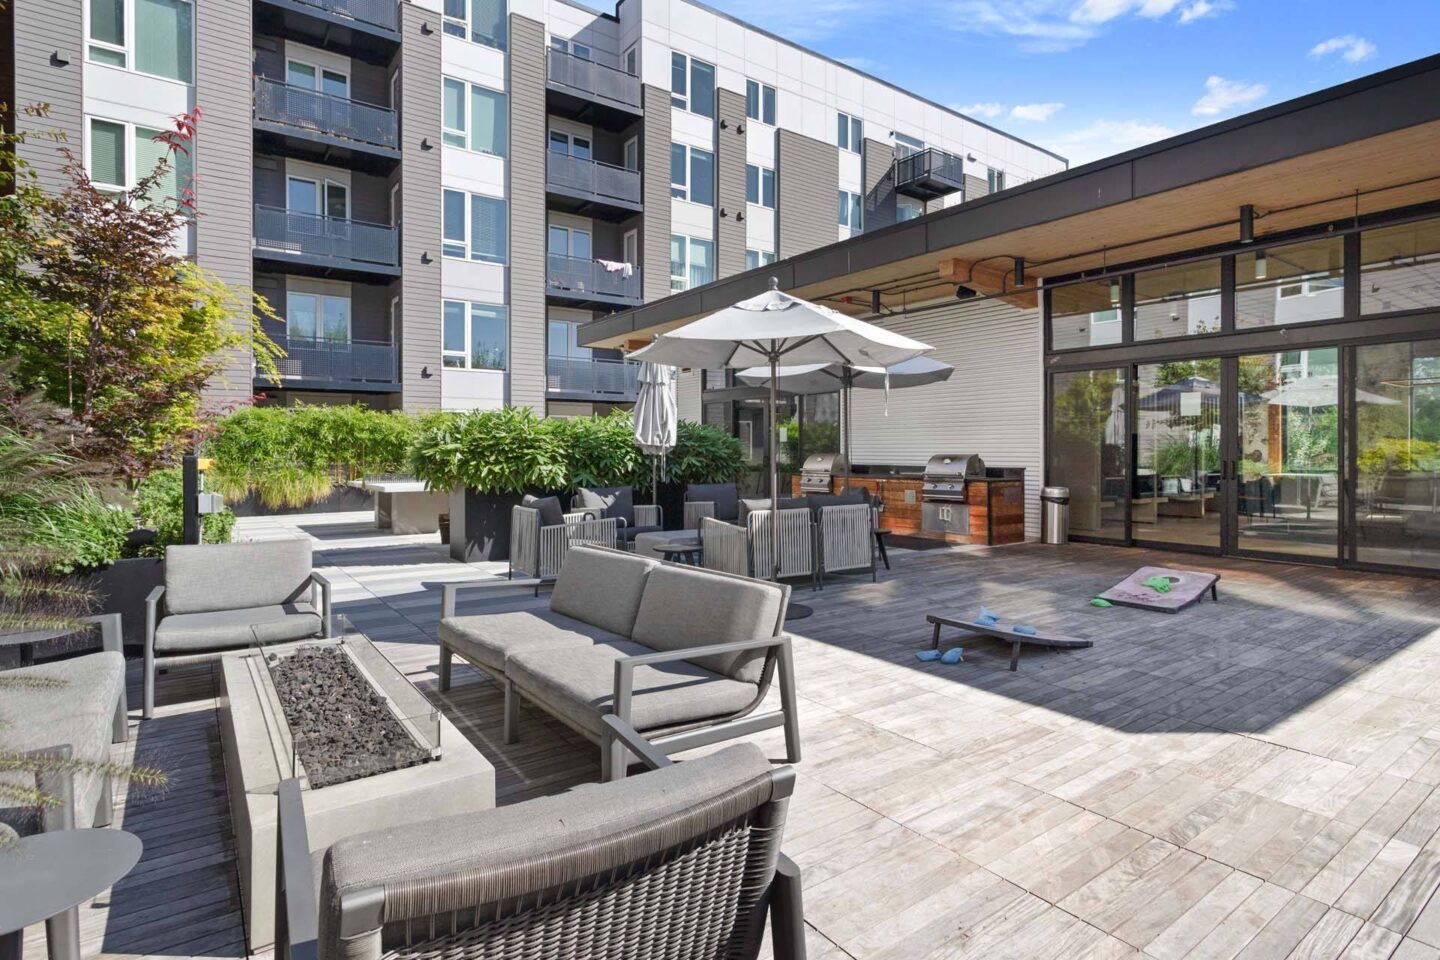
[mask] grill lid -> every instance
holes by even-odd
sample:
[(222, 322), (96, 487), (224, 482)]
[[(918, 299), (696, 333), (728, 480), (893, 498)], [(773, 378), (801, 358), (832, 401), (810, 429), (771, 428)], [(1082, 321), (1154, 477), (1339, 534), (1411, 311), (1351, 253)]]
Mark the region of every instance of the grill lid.
[(985, 466), (983, 461), (977, 454), (937, 454), (928, 461), (924, 474), (924, 479), (955, 480), (983, 479), (985, 475)]
[(831, 474), (845, 471), (847, 467), (846, 459), (843, 455), (836, 453), (816, 453), (807, 457), (802, 466), (802, 473)]

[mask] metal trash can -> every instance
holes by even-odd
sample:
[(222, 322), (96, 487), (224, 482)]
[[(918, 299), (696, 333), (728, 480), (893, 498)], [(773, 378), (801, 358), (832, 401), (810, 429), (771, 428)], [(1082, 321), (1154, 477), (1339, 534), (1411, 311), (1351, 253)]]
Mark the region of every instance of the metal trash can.
[(1041, 490), (1043, 543), (1058, 545), (1068, 543), (1068, 532), (1070, 491), (1068, 487), (1060, 486), (1047, 486)]

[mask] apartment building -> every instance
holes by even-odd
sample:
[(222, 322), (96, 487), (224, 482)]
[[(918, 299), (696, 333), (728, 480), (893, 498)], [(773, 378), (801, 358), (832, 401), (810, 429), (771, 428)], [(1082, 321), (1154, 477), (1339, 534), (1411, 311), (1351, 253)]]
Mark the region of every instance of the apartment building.
[[(261, 390), (269, 402), (361, 402), (383, 407), (469, 409), (522, 404), (554, 416), (601, 412), (634, 399), (635, 371), (617, 352), (581, 346), (578, 326), (611, 313), (1065, 169), (1065, 159), (691, 0), (622, 0), (612, 15), (562, 0), (13, 0), (3, 15), (6, 100), (49, 104), (47, 116), (18, 116), (20, 129), (58, 129), (80, 150), (97, 182), (130, 186), (158, 155), (151, 138), (181, 112), (202, 110), (199, 136), (175, 187), (194, 173), (201, 216), (180, 243), (214, 274), (265, 295), (283, 320), (268, 331), (287, 349), (282, 388), (255, 380), (249, 357), (233, 356), (210, 393), (216, 403), (236, 403)], [(25, 149), (46, 183), (61, 175), (52, 145), (36, 142)], [(699, 374), (681, 383), (682, 415), (699, 416)]]

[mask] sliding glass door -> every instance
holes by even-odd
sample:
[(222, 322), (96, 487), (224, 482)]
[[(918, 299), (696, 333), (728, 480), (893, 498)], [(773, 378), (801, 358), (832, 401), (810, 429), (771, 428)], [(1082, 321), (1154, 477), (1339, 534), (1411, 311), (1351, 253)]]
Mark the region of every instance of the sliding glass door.
[(1218, 357), (1137, 365), (1135, 383), (1134, 469), (1130, 510), (1134, 540), (1161, 545), (1220, 550), (1223, 532), (1222, 447), (1227, 431), (1222, 419), (1223, 397), (1222, 362)]
[(1128, 478), (1127, 436), (1128, 368), (1120, 368), (1057, 374), (1052, 379), (1050, 471), (1056, 482), (1068, 485), (1071, 492), (1069, 531), (1074, 536), (1122, 541), (1126, 535), (1125, 515)]

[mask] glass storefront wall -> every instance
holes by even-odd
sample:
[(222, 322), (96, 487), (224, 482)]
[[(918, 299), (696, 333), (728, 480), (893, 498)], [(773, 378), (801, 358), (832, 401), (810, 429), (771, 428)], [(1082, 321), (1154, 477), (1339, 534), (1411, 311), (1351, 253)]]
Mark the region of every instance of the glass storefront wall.
[(1221, 330), (1221, 260), (1213, 259), (1135, 274), (1134, 338), (1137, 341), (1216, 333)]
[(1440, 307), (1440, 218), (1362, 232), (1360, 249), (1360, 308), (1362, 316)]
[(1052, 380), (1052, 433), (1050, 457), (1051, 482), (1070, 487), (1070, 534), (1116, 540), (1125, 538), (1124, 501), (1127, 481), (1126, 422), (1127, 371), (1123, 368), (1058, 374)]
[(1340, 319), (1344, 316), (1344, 237), (1330, 236), (1314, 240), (1244, 253), (1236, 257), (1235, 325), (1240, 330)]
[(1084, 282), (1057, 287), (1047, 293), (1050, 309), (1050, 326), (1053, 349), (1060, 350), (1119, 344), (1122, 340), (1121, 303), (1122, 282), (1118, 278), (1112, 281)]

